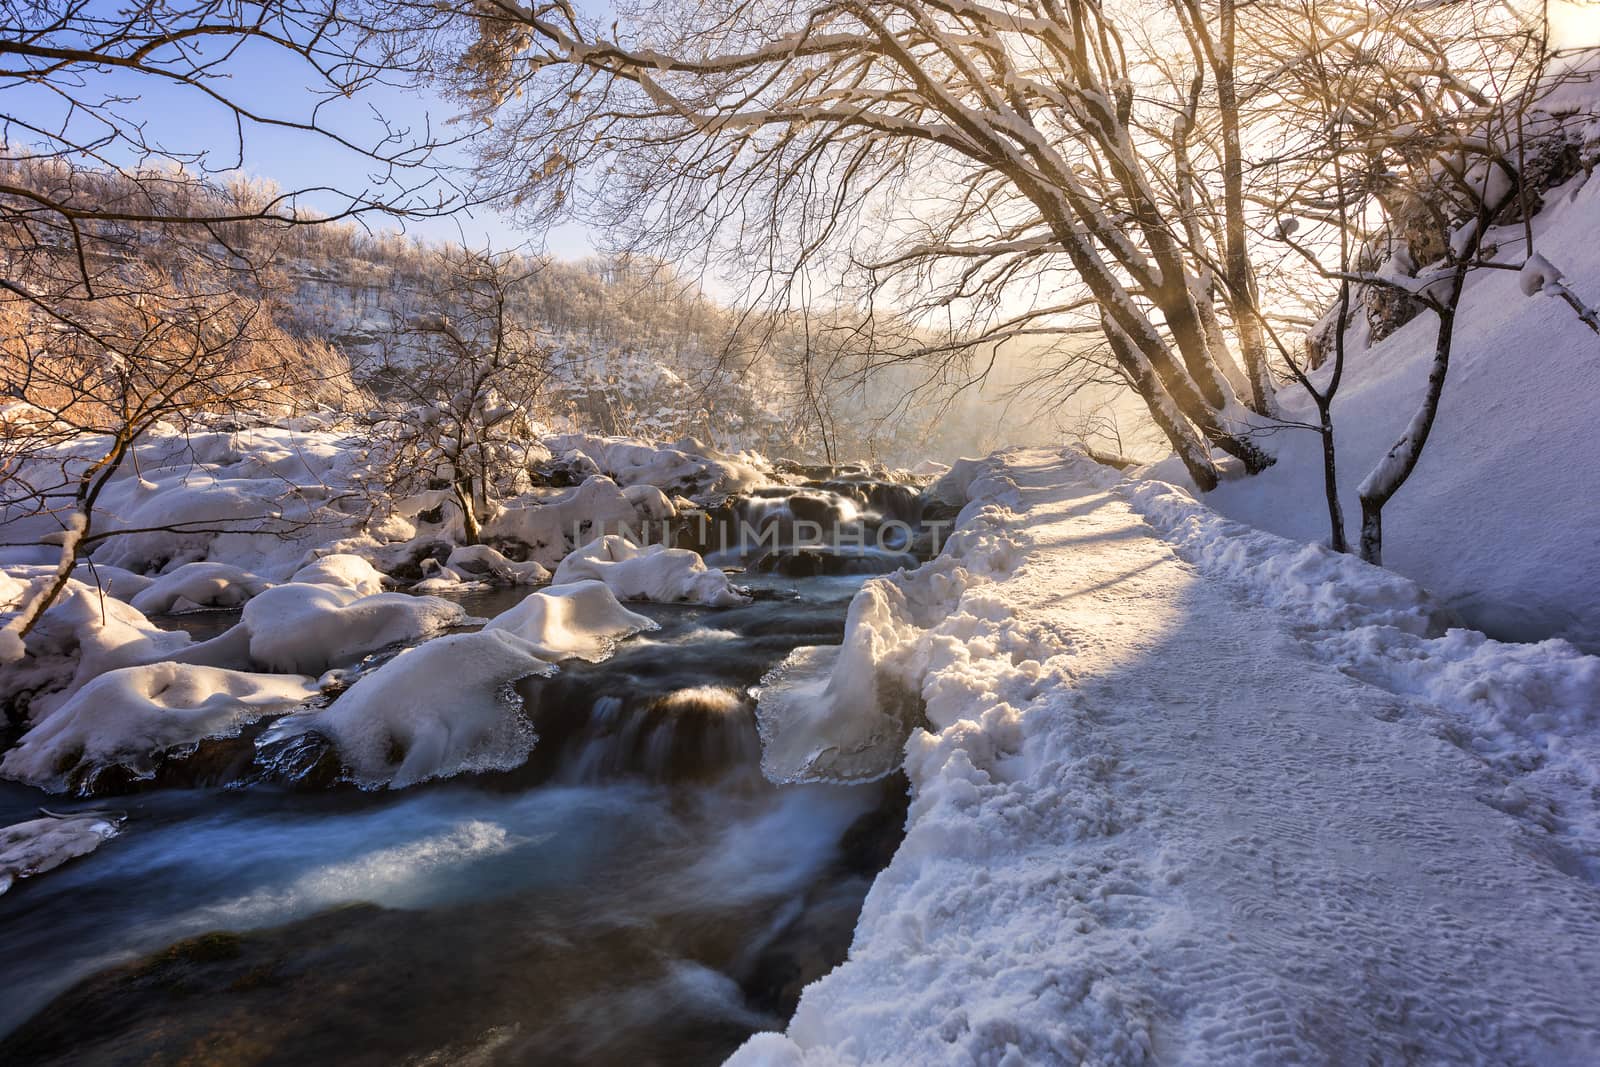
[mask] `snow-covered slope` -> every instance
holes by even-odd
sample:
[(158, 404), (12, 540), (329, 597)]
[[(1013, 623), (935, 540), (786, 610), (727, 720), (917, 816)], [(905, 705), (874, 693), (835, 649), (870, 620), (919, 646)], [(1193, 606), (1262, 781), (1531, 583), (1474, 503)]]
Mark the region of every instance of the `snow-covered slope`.
[[(1384, 564), (1435, 592), (1470, 625), (1508, 639), (1568, 638), (1590, 649), (1600, 649), (1600, 411), (1600, 340), (1565, 303), (1548, 295), (1524, 296), (1516, 272), (1485, 270), (1471, 277), (1458, 319), (1454, 351), (1434, 432), (1411, 479), (1384, 511)], [(1433, 348), (1435, 317), (1426, 312), (1370, 348), (1353, 329), (1348, 370), (1334, 410), (1342, 498), (1352, 542), (1360, 518), (1356, 486), (1401, 434), (1423, 394)], [(1289, 430), (1272, 438), (1279, 463), (1262, 475), (1222, 485), (1206, 502), (1231, 517), (1296, 539), (1326, 541), (1329, 527), (1322, 489), (1320, 441), (1312, 432)], [(1600, 182), (1581, 175), (1544, 195), (1546, 206), (1533, 220), (1536, 250), (1564, 273), (1569, 287), (1591, 306), (1600, 302)], [(1520, 224), (1492, 230), (1497, 261), (1520, 264), (1530, 251)], [(1298, 385), (1281, 392), (1286, 418), (1315, 424), (1315, 409)], [(1177, 481), (1176, 472), (1163, 463), (1159, 476)]]
[[(1585, 1063), (1600, 1057), (1600, 858), (1596, 830), (1600, 662), (1561, 642), (1511, 647), (1440, 627), (1435, 603), (1414, 583), (1351, 558), (1233, 525), (1167, 485), (1117, 481), (1081, 457), (1012, 452), (974, 480), (952, 557), (928, 568), (955, 593), (952, 611), (895, 643), (887, 666), (900, 678), (917, 662), (928, 721), (904, 746), (913, 796), (904, 843), (870, 892), (847, 963), (808, 989), (786, 1035), (758, 1034), (732, 1060), (737, 1065), (1143, 1063)], [(877, 579), (913, 590), (919, 576)]]

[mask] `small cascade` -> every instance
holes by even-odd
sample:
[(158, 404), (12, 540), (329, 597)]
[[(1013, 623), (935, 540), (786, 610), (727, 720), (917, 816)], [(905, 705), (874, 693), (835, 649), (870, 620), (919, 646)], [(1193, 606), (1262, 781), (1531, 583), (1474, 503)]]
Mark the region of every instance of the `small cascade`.
[(569, 704), (538, 719), (542, 743), (555, 780), (572, 784), (598, 784), (624, 778), (639, 778), (655, 783), (682, 782), (717, 782), (758, 771), (760, 751), (752, 703), (745, 694), (723, 686), (696, 686), (638, 700), (612, 694), (597, 696), (587, 709)]
[[(625, 671), (590, 670), (575, 668), (549, 678), (527, 680), (519, 686), (539, 741), (525, 767), (516, 774), (540, 781), (593, 785), (631, 778), (656, 783), (731, 783), (759, 776), (760, 750), (752, 699), (745, 684), (718, 684), (714, 668), (709, 682)], [(636, 649), (640, 654), (684, 658), (684, 648)]]

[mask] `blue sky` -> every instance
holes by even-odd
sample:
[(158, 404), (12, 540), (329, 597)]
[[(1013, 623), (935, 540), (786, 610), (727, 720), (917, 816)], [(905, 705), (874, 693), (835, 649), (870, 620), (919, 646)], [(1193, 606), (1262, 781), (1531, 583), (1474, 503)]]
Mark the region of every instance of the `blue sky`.
[[(240, 162), (240, 137), (231, 112), (195, 89), (146, 76), (115, 71), (90, 74), (78, 95), (90, 100), (109, 95), (126, 98), (117, 109), (126, 120), (146, 124), (146, 137), (177, 154), (204, 152), (207, 169), (230, 169)], [(329, 185), (348, 192), (364, 189), (376, 165), (327, 138), (308, 133), (246, 123), (243, 130), (242, 170), (251, 176), (270, 179), (286, 190)], [(251, 44), (230, 61), (222, 91), (251, 110), (273, 118), (303, 120), (315, 102), (315, 73), (300, 59), (270, 46)], [(433, 93), (380, 86), (355, 101), (337, 101), (323, 112), (326, 123), (356, 144), (372, 143), (382, 132), (372, 110), (377, 109), (394, 124), (420, 130), (430, 121), (435, 131), (445, 131), (454, 107)], [(493, 211), (479, 210), (473, 213), (407, 223), (407, 231), (437, 238), (465, 237), (469, 243), (508, 247), (531, 240), (566, 258), (588, 255), (594, 248), (582, 226), (568, 224), (547, 235), (524, 233)], [(63, 111), (60, 99), (34, 86), (11, 84), (4, 95), (4, 112), (34, 124), (49, 126), (58, 123)], [(333, 198), (313, 198), (308, 205), (324, 211), (335, 206)], [(444, 158), (466, 164), (467, 152), (454, 148)], [(97, 0), (110, 9), (116, 0)]]

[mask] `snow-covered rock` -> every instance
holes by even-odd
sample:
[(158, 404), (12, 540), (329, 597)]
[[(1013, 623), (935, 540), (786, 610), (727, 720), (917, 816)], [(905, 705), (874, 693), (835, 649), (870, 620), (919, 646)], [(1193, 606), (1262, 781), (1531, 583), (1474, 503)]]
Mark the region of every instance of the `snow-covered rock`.
[(517, 679), (554, 670), (533, 644), (499, 627), (475, 633), (446, 635), (405, 651), (356, 683), (326, 710), (278, 725), (284, 729), (312, 729), (332, 740), (351, 775), (362, 786), (401, 788), (432, 778), (468, 772), (513, 769), (525, 761), (537, 738), (511, 685)]
[(603, 476), (593, 476), (574, 488), (547, 497), (527, 496), (503, 504), (483, 525), (484, 538), (512, 538), (529, 546), (531, 558), (548, 567), (553, 567), (574, 548), (603, 535), (637, 529), (641, 523), (639, 510), (615, 481)]
[(349, 553), (334, 553), (321, 557), (294, 572), (290, 579), (291, 582), (339, 587), (352, 590), (362, 597), (384, 592), (384, 575), (365, 558)]
[(115, 765), (129, 768), (137, 777), (151, 775), (161, 754), (211, 737), (232, 736), (244, 725), (270, 713), (291, 707), (318, 694), (314, 680), (300, 676), (251, 674), (169, 661), (113, 670), (92, 680), (46, 719), (28, 731), (0, 763), (0, 775), (52, 791), (68, 790), (91, 778), (98, 770)]
[(224, 563), (196, 562), (183, 565), (160, 577), (132, 598), (132, 606), (147, 615), (180, 613), (208, 609), (237, 607), (270, 586), (268, 582), (258, 576)]
[(582, 458), (624, 487), (647, 485), (702, 501), (713, 497), (746, 490), (771, 480), (770, 475), (754, 456), (726, 454), (689, 438), (675, 443), (669, 448), (635, 438), (605, 437), (575, 433), (550, 437), (546, 443), (553, 452), (569, 459)]
[(708, 568), (697, 553), (683, 549), (673, 549), (658, 544), (639, 547), (620, 535), (610, 535), (590, 543), (567, 556), (556, 569), (553, 581), (560, 584), (591, 579), (603, 582), (620, 598), (668, 603), (684, 601), (718, 607), (748, 604), (749, 598), (732, 587), (725, 572)]
[[(176, 655), (192, 642), (187, 633), (163, 631), (130, 605), (70, 578), (57, 601), (46, 611), (25, 641), (27, 658), (7, 664), (0, 672), (0, 702), (26, 707), (29, 720), (38, 723), (85, 684), (107, 671)], [(0, 585), (0, 627), (20, 604), (25, 584), (10, 579)]]
[(394, 644), (411, 642), (468, 620), (461, 605), (435, 597), (392, 593), (364, 595), (346, 586), (289, 583), (266, 590), (245, 604), (241, 625), (249, 635), (250, 659), (267, 670), (316, 675), (331, 667), (347, 665), (372, 652)]
[(501, 584), (516, 585), (531, 585), (549, 581), (551, 576), (548, 569), (533, 559), (519, 563), (511, 560), (491, 547), (481, 545), (459, 546), (452, 550), (445, 563), (445, 567), (463, 581), (490, 581)]
[(589, 580), (556, 584), (526, 597), (515, 606), (490, 620), (483, 629), (508, 632), (528, 643), (536, 655), (553, 662), (570, 657), (592, 660), (603, 659), (618, 638), (657, 627), (654, 620), (626, 609), (603, 582)]

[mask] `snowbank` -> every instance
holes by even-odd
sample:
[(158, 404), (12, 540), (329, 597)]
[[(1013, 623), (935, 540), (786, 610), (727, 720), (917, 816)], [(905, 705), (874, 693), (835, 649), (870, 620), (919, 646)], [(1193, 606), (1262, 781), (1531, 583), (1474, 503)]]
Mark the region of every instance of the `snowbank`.
[(708, 569), (698, 553), (683, 549), (672, 549), (660, 544), (638, 547), (620, 535), (607, 535), (569, 554), (556, 569), (553, 580), (558, 585), (592, 578), (606, 584), (619, 598), (667, 603), (684, 601), (718, 607), (746, 604), (750, 599), (732, 587), (725, 571)]
[(851, 601), (841, 647), (801, 647), (761, 682), (757, 712), (763, 743), (763, 771), (772, 781), (857, 780), (881, 777), (898, 768), (905, 740), (925, 715), (936, 724), (960, 712), (959, 695), (923, 681), (952, 657), (981, 657), (985, 650), (968, 648), (973, 609), (984, 602), (976, 591), (1014, 567), (1019, 546), (1007, 530), (1008, 513), (994, 501), (1007, 498), (1014, 488), (988, 461), (963, 460), (932, 489), (936, 499), (965, 503), (969, 495), (984, 502), (964, 509), (944, 554), (920, 568), (868, 581)]
[(153, 774), (161, 755), (207, 738), (234, 735), (244, 724), (312, 698), (318, 691), (312, 679), (295, 676), (251, 674), (193, 665), (162, 662), (110, 671), (88, 683), (39, 725), (34, 726), (0, 762), (0, 775), (55, 792), (88, 786), (97, 772), (112, 765), (127, 767), (142, 778)]
[(73, 859), (89, 854), (118, 833), (123, 818), (119, 815), (94, 812), (58, 816), (52, 815), (0, 828), (0, 894), (4, 894), (17, 880), (47, 872)]
[(570, 657), (592, 660), (603, 659), (617, 639), (657, 627), (655, 621), (624, 608), (604, 582), (589, 580), (556, 584), (526, 597), (514, 607), (496, 616), (485, 625), (485, 631), (504, 631), (528, 643), (534, 655), (553, 662)]

